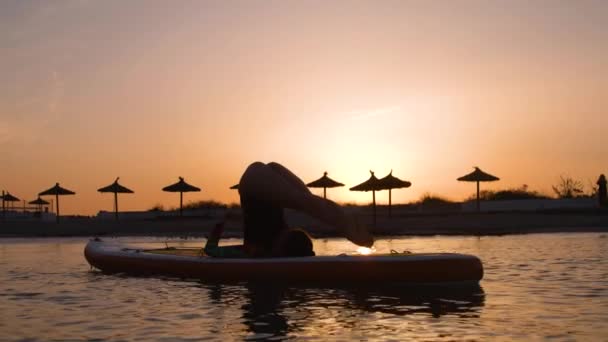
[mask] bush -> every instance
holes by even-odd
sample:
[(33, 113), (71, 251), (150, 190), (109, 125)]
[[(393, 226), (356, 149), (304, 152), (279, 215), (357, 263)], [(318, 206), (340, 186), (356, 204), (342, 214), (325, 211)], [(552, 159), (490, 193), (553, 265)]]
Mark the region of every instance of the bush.
[(416, 204), (426, 206), (440, 205), (453, 204), (454, 202), (450, 200), (440, 196), (431, 194), (427, 192), (428, 193), (424, 193), (416, 203)]
[(211, 200), (206, 200), (202, 201), (190, 202), (183, 206), (183, 209), (189, 209), (187, 210), (196, 209), (227, 209), (228, 205), (217, 201)]
[[(519, 188), (515, 188), (499, 190), (495, 191), (489, 190), (480, 191), (480, 199), (488, 201), (511, 200), (543, 199), (549, 199), (550, 197), (546, 195), (539, 193), (535, 191), (528, 190), (528, 186), (524, 184)], [(467, 198), (467, 200), (476, 200), (476, 193)]]
[(552, 187), (553, 191), (555, 192), (558, 198), (573, 198), (580, 197), (584, 196), (584, 188), (583, 183), (579, 180), (573, 179), (572, 177), (561, 175), (559, 183)]
[(149, 211), (157, 212), (162, 211), (160, 212), (164, 211), (164, 209), (163, 205), (159, 204), (155, 204), (153, 207), (148, 210)]

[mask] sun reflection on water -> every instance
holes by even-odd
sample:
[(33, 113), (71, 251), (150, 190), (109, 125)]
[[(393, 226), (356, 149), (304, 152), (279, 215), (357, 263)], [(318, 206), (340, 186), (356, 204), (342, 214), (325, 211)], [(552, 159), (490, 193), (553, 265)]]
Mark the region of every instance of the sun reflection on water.
[(357, 252), (358, 254), (365, 255), (369, 255), (375, 252), (376, 251), (375, 247), (367, 248), (369, 247), (358, 247)]

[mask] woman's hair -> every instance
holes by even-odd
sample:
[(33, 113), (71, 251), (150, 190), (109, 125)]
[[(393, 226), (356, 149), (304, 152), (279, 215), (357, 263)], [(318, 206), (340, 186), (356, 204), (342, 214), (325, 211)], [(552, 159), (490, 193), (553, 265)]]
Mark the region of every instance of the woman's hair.
[(289, 229), (282, 232), (278, 240), (274, 250), (274, 256), (283, 257), (293, 257), (314, 256), (313, 244), (309, 235), (303, 229)]

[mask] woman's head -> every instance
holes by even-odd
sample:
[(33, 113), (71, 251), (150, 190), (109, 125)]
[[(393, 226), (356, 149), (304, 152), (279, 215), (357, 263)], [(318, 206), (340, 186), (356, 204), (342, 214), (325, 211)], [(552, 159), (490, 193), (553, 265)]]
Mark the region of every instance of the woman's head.
[(311, 238), (303, 229), (289, 229), (282, 232), (278, 239), (274, 249), (274, 256), (287, 257), (313, 256), (315, 255)]

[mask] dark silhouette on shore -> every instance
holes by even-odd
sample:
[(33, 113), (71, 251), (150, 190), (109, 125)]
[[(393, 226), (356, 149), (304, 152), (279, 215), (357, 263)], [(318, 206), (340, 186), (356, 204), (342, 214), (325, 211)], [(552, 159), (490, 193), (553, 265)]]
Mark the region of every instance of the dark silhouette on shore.
[(183, 192), (199, 192), (202, 190), (195, 186), (189, 184), (185, 182), (183, 177), (179, 177), (179, 181), (171, 185), (165, 187), (161, 190), (168, 192), (180, 192), (180, 206), (179, 217), (183, 216)]
[(486, 173), (477, 167), (474, 167), (475, 170), (473, 172), (461, 177), (457, 179), (459, 181), (476, 182), (477, 188), (477, 198), (476, 202), (477, 206), (477, 211), (480, 211), (480, 191), (479, 182), (488, 182), (495, 181), (499, 180), (499, 178), (490, 174)]
[[(536, 199), (555, 199), (590, 198), (597, 195), (598, 207), (608, 207), (608, 198), (606, 188), (606, 178), (604, 174), (599, 175), (596, 188), (590, 181), (591, 192), (585, 192), (582, 181), (566, 176), (561, 176), (558, 184), (552, 186), (555, 196), (548, 195), (544, 193), (530, 190), (526, 184), (518, 188), (511, 188), (500, 190), (480, 190), (480, 182), (496, 181), (500, 179), (483, 171), (475, 166), (474, 171), (457, 179), (459, 181), (475, 182), (477, 190), (472, 196), (466, 198), (461, 202), (476, 201), (476, 208), (479, 213), (481, 200), (488, 201)], [(406, 188), (410, 187), (412, 183), (393, 176), (391, 171), (388, 175), (380, 179), (376, 178), (371, 170), (372, 176), (365, 182), (350, 188), (351, 191), (372, 191), (373, 225), (377, 224), (377, 206), (375, 196), (375, 191), (389, 190), (388, 205), (388, 217), (392, 218), (393, 207), (392, 200), (392, 189)], [(197, 209), (197, 203), (183, 205), (183, 192), (202, 191), (197, 187), (187, 183), (180, 177), (179, 181), (162, 189), (169, 192), (180, 192), (180, 207), (179, 216), (182, 217), (184, 209)], [(54, 196), (73, 194), (70, 190), (62, 189), (56, 194), (56, 189), (52, 188), (40, 193), (37, 199), (28, 203), (39, 207), (26, 207), (24, 202), (23, 207), (18, 206), (17, 211), (27, 212), (36, 210), (42, 212), (44, 206), (49, 204), (39, 196), (54, 195)], [(328, 177), (327, 171), (323, 173), (323, 177), (304, 185), (311, 188), (323, 188), (323, 199), (327, 198), (326, 189), (345, 185)], [(133, 191), (119, 184), (117, 178), (114, 183), (99, 189), (97, 191), (114, 193), (114, 205), (115, 219), (118, 220), (118, 193), (133, 193)], [(2, 219), (13, 217), (11, 213), (14, 203), (21, 200), (3, 189), (1, 197), (2, 203)], [(441, 199), (452, 210), (460, 211), (459, 201), (448, 201)], [(229, 188), (237, 191), (242, 186), (239, 182)], [(161, 205), (148, 211), (165, 211)], [(425, 208), (431, 199), (430, 198), (423, 200)], [(35, 212), (34, 217), (42, 217)], [(84, 217), (77, 213), (74, 217)], [(52, 203), (46, 210), (52, 209)], [(563, 209), (568, 210), (572, 206), (568, 206)], [(58, 223), (61, 218), (57, 217)], [(55, 207), (59, 207), (58, 202)]]
[(106, 193), (114, 193), (114, 200), (115, 218), (117, 222), (118, 220), (118, 193), (134, 193), (132, 190), (127, 188), (123, 186), (118, 183), (119, 177), (117, 177), (115, 181), (111, 184), (105, 187), (98, 189), (99, 192)]
[(19, 202), (20, 200), (20, 199), (16, 197), (8, 192), (4, 194), (2, 198), (4, 202), (10, 202), (11, 208), (13, 207), (13, 203), (15, 202)]
[(378, 191), (383, 190), (382, 185), (379, 180), (379, 179), (375, 177), (374, 172), (370, 170), (371, 175), (369, 179), (364, 182), (360, 184), (350, 188), (351, 191), (366, 191), (364, 192), (372, 191), (372, 196), (373, 202), (372, 200), (373, 210), (373, 222), (374, 228), (376, 225), (376, 207), (375, 192)]
[(327, 188), (341, 187), (345, 185), (332, 179), (327, 176), (328, 172), (324, 172), (323, 176), (320, 178), (314, 181), (307, 184), (306, 183), (307, 187), (316, 188), (323, 188), (323, 198), (326, 198), (326, 188)]
[(54, 195), (56, 198), (55, 205), (56, 203), (56, 222), (59, 223), (60, 221), (59, 199), (60, 194), (61, 195), (73, 195), (76, 193), (72, 191), (61, 187), (60, 187), (59, 183), (56, 183), (53, 187), (44, 191), (39, 193), (39, 197), (40, 196)]
[(3, 190), (0, 198), (2, 201), (2, 218), (4, 221), (6, 214), (6, 202), (10, 202), (19, 201), (19, 199), (12, 195), (8, 192), (6, 192)]
[(402, 180), (396, 177), (392, 176), (392, 169), (389, 174), (379, 180), (382, 188), (389, 191), (389, 206), (388, 204), (389, 217), (392, 217), (392, 213), (391, 209), (392, 205), (392, 197), (391, 193), (392, 189), (407, 188), (411, 186), (411, 182)]
[(37, 205), (38, 207), (38, 213), (42, 213), (44, 204), (45, 205), (49, 205), (50, 204), (49, 202), (42, 199), (41, 199), (39, 195), (38, 198), (35, 200), (28, 202), (30, 204)]
[(600, 207), (606, 207), (608, 206), (607, 193), (607, 182), (606, 178), (604, 174), (601, 174), (597, 182), (598, 188), (598, 199)]

